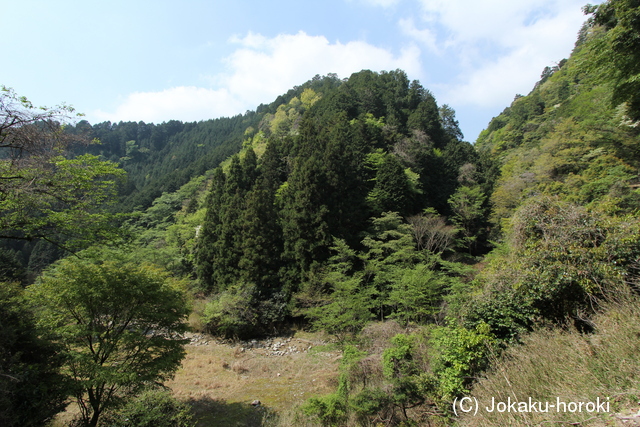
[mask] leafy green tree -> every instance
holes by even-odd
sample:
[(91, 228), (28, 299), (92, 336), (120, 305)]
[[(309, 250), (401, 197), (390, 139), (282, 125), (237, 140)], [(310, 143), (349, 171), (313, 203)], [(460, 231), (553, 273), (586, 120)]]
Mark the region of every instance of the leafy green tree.
[[(304, 413), (309, 416), (316, 417), (321, 422), (323, 426), (340, 426), (345, 425), (349, 417), (349, 413), (352, 408), (350, 404), (351, 394), (353, 387), (352, 381), (353, 373), (353, 369), (364, 356), (364, 352), (360, 351), (352, 345), (346, 345), (343, 351), (343, 356), (340, 362), (338, 382), (338, 387), (336, 392), (328, 395), (308, 399), (301, 408)], [(359, 409), (362, 409), (362, 405), (359, 405)]]
[(378, 297), (375, 301), (377, 305), (376, 310), (381, 321), (392, 311), (389, 305), (389, 294), (394, 285), (400, 281), (405, 270), (411, 268), (423, 259), (417, 251), (411, 232), (411, 227), (403, 222), (399, 214), (395, 212), (387, 212), (371, 220), (371, 228), (366, 236), (362, 241), (365, 251), (362, 257), (364, 262), (364, 273), (367, 280), (375, 290)]
[(449, 199), (449, 203), (454, 214), (452, 221), (461, 229), (463, 246), (471, 251), (475, 248), (479, 230), (484, 216), (484, 210), (483, 205), (486, 197), (479, 185), (473, 186), (461, 186), (456, 191)]
[(337, 335), (342, 339), (360, 331), (373, 317), (372, 309), (374, 304), (375, 289), (364, 282), (362, 272), (354, 269), (354, 265), (357, 261), (357, 255), (355, 251), (347, 246), (343, 240), (336, 238), (335, 245), (331, 248), (334, 254), (327, 262), (326, 269), (319, 279), (322, 287), (319, 291), (320, 295), (315, 296), (315, 307), (306, 310), (306, 314), (311, 320), (314, 327)]
[(211, 333), (229, 338), (244, 338), (259, 334), (263, 330), (259, 330), (259, 314), (256, 308), (255, 296), (256, 292), (255, 285), (242, 283), (238, 283), (231, 286), (219, 293), (207, 304), (203, 313), (203, 319), (206, 329)]
[(210, 189), (205, 202), (206, 206), (206, 212), (204, 221), (197, 237), (196, 253), (195, 257), (196, 273), (200, 282), (207, 291), (215, 290), (217, 285), (216, 276), (217, 273), (215, 265), (217, 258), (224, 250), (220, 241), (222, 222), (222, 210), (225, 193), (224, 191), (226, 179), (222, 168), (216, 168), (214, 171)]
[(81, 138), (65, 133), (60, 121), (69, 120), (73, 109), (66, 106), (51, 108), (36, 108), (23, 97), (19, 97), (11, 90), (3, 87), (0, 96), (0, 239), (44, 239), (70, 250), (74, 250), (95, 242), (99, 238), (114, 237), (115, 231), (111, 223), (113, 216), (99, 210), (100, 206), (114, 201), (116, 193), (116, 181), (125, 174), (112, 162), (99, 160), (97, 156), (87, 154), (72, 158), (65, 158), (64, 153)]
[(423, 403), (425, 399), (421, 385), (420, 372), (417, 362), (414, 357), (414, 349), (416, 336), (412, 335), (399, 334), (392, 338), (392, 345), (383, 352), (382, 362), (384, 375), (390, 380), (392, 387), (390, 393), (390, 397), (393, 404), (401, 409), (405, 420), (408, 420), (407, 409), (414, 407)]
[(448, 281), (445, 275), (434, 269), (435, 265), (419, 264), (411, 268), (402, 269), (399, 277), (391, 286), (388, 298), (388, 303), (394, 311), (389, 317), (398, 319), (404, 323), (415, 322), (424, 323), (439, 311), (443, 293)]
[[(408, 129), (415, 129), (425, 132), (433, 141), (436, 148), (443, 148), (449, 140), (443, 128), (437, 104), (434, 97), (430, 92), (426, 91), (422, 101), (410, 115), (407, 122)], [(448, 123), (448, 126), (453, 125)]]
[(283, 255), (289, 266), (285, 280), (294, 283), (305, 279), (305, 275), (318, 263), (324, 261), (328, 258), (331, 241), (328, 224), (330, 212), (326, 203), (328, 199), (327, 192), (329, 188), (327, 184), (324, 166), (320, 159), (314, 155), (307, 159), (299, 159), (299, 163), (292, 173), (282, 194), (282, 204), (281, 217), (284, 241), (284, 250)]
[(439, 107), (439, 115), (443, 130), (445, 134), (449, 140), (457, 140), (461, 141), (465, 138), (459, 127), (459, 123), (455, 116), (455, 110), (448, 105), (445, 104)]
[(117, 254), (111, 254), (114, 260), (106, 261), (91, 258), (62, 260), (42, 276), (38, 282), (28, 288), (28, 295), (38, 312), (40, 324), (50, 330), (67, 355), (66, 373), (74, 383), (74, 397), (80, 408), (83, 424), (95, 427), (104, 410), (118, 403), (119, 399), (132, 395), (144, 385), (169, 378), (179, 366), (185, 353), (183, 347), (185, 340), (179, 335), (188, 329), (185, 321), (189, 311), (184, 295), (176, 283), (164, 272), (148, 265), (136, 265), (118, 261)]
[(473, 380), (474, 376), (486, 368), (495, 340), (489, 331), (488, 325), (480, 324), (474, 329), (469, 329), (453, 324), (435, 327), (432, 331), (429, 340), (431, 346), (430, 353), (431, 370), (436, 380), (436, 393), (441, 402), (445, 402), (448, 406), (453, 398), (463, 395)]
[(507, 341), (515, 341), (519, 335), (541, 323), (564, 324), (570, 319), (578, 329), (588, 331), (592, 328), (588, 319), (596, 306), (593, 302), (616, 297), (625, 291), (626, 287), (633, 284), (636, 273), (640, 233), (640, 224), (634, 214), (611, 215), (606, 212), (607, 206), (603, 204), (596, 209), (590, 209), (564, 201), (557, 197), (539, 196), (530, 199), (517, 210), (507, 230), (507, 241), (493, 253), (487, 266), (479, 277), (486, 291), (470, 304), (465, 317), (468, 327), (483, 323), (489, 324), (492, 333)]
[(59, 371), (65, 359), (59, 346), (41, 337), (33, 313), (24, 299), (23, 292), (18, 286), (4, 282), (0, 283), (0, 424), (9, 427), (32, 427), (40, 426), (51, 420), (53, 416), (65, 408), (67, 397), (70, 393), (68, 381)]
[(243, 216), (243, 235), (241, 243), (242, 255), (238, 264), (240, 278), (247, 283), (254, 283), (262, 288), (274, 290), (278, 285), (278, 273), (282, 263), (280, 259), (283, 249), (282, 231), (278, 221), (278, 212), (275, 197), (275, 191), (269, 187), (268, 181), (260, 177), (255, 188), (247, 194)]

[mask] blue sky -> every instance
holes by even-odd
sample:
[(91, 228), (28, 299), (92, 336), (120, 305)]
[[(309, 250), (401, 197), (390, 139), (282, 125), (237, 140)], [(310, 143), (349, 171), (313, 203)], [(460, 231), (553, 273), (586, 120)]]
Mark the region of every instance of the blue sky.
[(0, 83), (29, 98), (34, 104), (50, 106), (65, 103), (72, 105), (92, 123), (104, 121), (141, 121), (158, 123), (172, 119), (194, 121), (238, 114), (274, 100), (277, 96), (319, 74), (337, 73), (342, 79), (362, 69), (381, 70), (402, 69), (434, 94), (438, 103), (454, 107), (466, 140), (474, 142), (480, 131), (513, 100), (515, 94), (528, 94), (544, 69), (569, 56), (585, 16), (580, 11), (586, 0), (325, 0), (319, 1), (179, 0), (78, 1), (72, 0), (2, 0), (2, 22)]

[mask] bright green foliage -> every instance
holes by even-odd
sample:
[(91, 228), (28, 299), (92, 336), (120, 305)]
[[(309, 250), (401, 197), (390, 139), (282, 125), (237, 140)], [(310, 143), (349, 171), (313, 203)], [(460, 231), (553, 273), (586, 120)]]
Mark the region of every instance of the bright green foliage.
[(361, 391), (350, 398), (350, 408), (355, 415), (357, 422), (361, 425), (375, 425), (375, 421), (384, 420), (392, 418), (393, 408), (393, 404), (392, 399), (385, 390), (378, 388), (366, 388)]
[(207, 329), (213, 333), (228, 337), (237, 337), (242, 338), (250, 336), (254, 329), (254, 325), (258, 325), (258, 314), (256, 309), (254, 300), (255, 288), (250, 286), (244, 286), (236, 285), (229, 288), (216, 296), (205, 308), (203, 315), (203, 321)]
[[(492, 206), (491, 219), (498, 226), (506, 225), (505, 219), (510, 217), (520, 204), (534, 194), (556, 195), (581, 205), (606, 201), (614, 201), (625, 210), (637, 206), (638, 196), (631, 186), (636, 178), (638, 164), (637, 127), (632, 126), (622, 108), (612, 108), (610, 101), (615, 78), (610, 54), (606, 54), (600, 72), (595, 72), (586, 66), (592, 62), (593, 51), (601, 45), (602, 32), (595, 28), (577, 48), (569, 59), (563, 61), (546, 75), (529, 96), (518, 98), (482, 132), (476, 144), (484, 159), (492, 158), (491, 177), (486, 178), (496, 184), (489, 194)], [(495, 176), (500, 167), (500, 178)]]
[(106, 412), (100, 421), (100, 426), (107, 427), (192, 427), (196, 425), (192, 420), (193, 416), (189, 405), (178, 401), (171, 395), (170, 391), (151, 388), (145, 390), (138, 395), (127, 401), (125, 405), (120, 408)]
[(66, 407), (66, 398), (70, 392), (67, 380), (59, 371), (65, 360), (60, 347), (40, 337), (40, 332), (37, 328), (33, 313), (25, 302), (22, 290), (16, 285), (0, 281), (0, 424), (9, 427), (37, 427), (43, 425)]
[(353, 369), (365, 354), (350, 345), (346, 345), (343, 352), (343, 357), (340, 364), (340, 374), (338, 380), (338, 388), (336, 392), (322, 397), (308, 399), (302, 407), (302, 411), (308, 416), (316, 417), (321, 422), (323, 426), (340, 426), (344, 425), (348, 418), (351, 410), (350, 401), (350, 394), (352, 390), (351, 378)]
[(408, 418), (406, 410), (411, 407), (416, 406), (424, 402), (425, 398), (421, 384), (420, 372), (418, 365), (414, 359), (414, 342), (416, 337), (411, 335), (399, 334), (392, 339), (392, 346), (386, 349), (383, 354), (383, 371), (385, 376), (391, 381), (392, 387), (390, 394), (390, 398), (394, 405), (400, 408), (406, 420)]
[(12, 90), (2, 87), (0, 101), (0, 239), (44, 239), (71, 250), (85, 247), (99, 239), (116, 237), (112, 222), (113, 216), (101, 211), (100, 207), (115, 201), (117, 179), (124, 177), (124, 172), (115, 163), (100, 160), (97, 156), (86, 154), (73, 158), (67, 158), (63, 155), (77, 139), (65, 133), (64, 128), (59, 121), (67, 121), (73, 109), (65, 106), (51, 109), (35, 107), (24, 98), (18, 97)]
[(364, 251), (357, 251), (348, 246), (344, 240), (336, 239), (335, 244), (331, 249), (333, 253), (323, 267), (314, 272), (295, 296), (295, 302), (301, 313), (308, 317), (316, 328), (326, 330), (343, 338), (359, 331), (375, 315), (381, 319), (396, 318), (405, 323), (429, 323), (440, 310), (443, 297), (447, 290), (458, 282), (457, 263), (446, 263), (437, 255), (417, 251), (411, 225), (404, 224), (398, 213), (388, 212), (372, 220), (370, 230), (361, 243)]
[[(288, 306), (298, 313), (311, 309), (320, 311), (311, 316), (347, 320), (349, 309), (333, 303), (339, 301), (361, 310), (354, 323), (341, 331), (359, 329), (372, 300), (382, 318), (390, 313), (387, 297), (391, 284), (403, 276), (401, 266), (410, 268), (421, 261), (408, 230), (404, 225), (403, 237), (395, 244), (390, 237), (362, 238), (370, 217), (398, 211), (396, 222), (401, 223), (401, 216), (415, 214), (431, 203), (443, 207), (455, 189), (458, 166), (474, 161), (460, 144), (454, 112), (449, 108), (444, 109), (441, 116), (434, 98), (416, 82), (410, 83), (403, 72), (377, 73), (363, 71), (319, 96), (321, 92), (312, 87), (290, 94), (273, 105), (259, 126), (247, 129), (243, 156), (233, 157), (214, 175), (206, 205), (207, 212), (198, 238), (194, 257), (197, 275), (205, 291), (219, 294), (232, 287), (241, 295), (243, 287), (252, 287), (251, 306), (257, 310), (255, 319), (264, 318), (258, 306), (268, 300), (269, 317), (278, 322), (287, 316), (287, 309), (277, 312), (295, 293), (300, 306)], [(349, 273), (339, 272), (330, 260), (335, 238), (350, 248), (365, 249)], [(444, 172), (449, 163), (455, 166), (455, 173)], [(322, 302), (308, 303), (310, 296), (321, 298)], [(356, 300), (350, 302), (341, 295), (349, 295)], [(447, 121), (448, 137), (441, 123)], [(328, 316), (322, 310), (329, 310), (334, 315)], [(340, 330), (336, 323), (330, 329)], [(424, 319), (423, 313), (413, 317)], [(430, 191), (422, 190), (427, 183)], [(405, 253), (413, 252), (408, 260)]]
[(494, 337), (490, 334), (488, 325), (478, 325), (475, 330), (467, 329), (461, 326), (451, 324), (447, 326), (433, 327), (429, 341), (431, 348), (431, 354), (430, 361), (432, 373), (436, 381), (436, 395), (443, 402), (451, 402), (453, 398), (465, 394), (472, 378), (486, 367), (491, 350), (495, 341)]
[(626, 101), (629, 115), (633, 120), (640, 120), (640, 63), (640, 3), (636, 0), (610, 0), (598, 6), (585, 8), (586, 13), (594, 13), (591, 23), (604, 26), (607, 32), (592, 48), (596, 63), (612, 75), (614, 82), (614, 90), (612, 99), (615, 105)]
[(189, 311), (182, 291), (166, 273), (148, 265), (136, 265), (119, 262), (115, 252), (109, 262), (92, 259), (65, 259), (43, 275), (39, 281), (28, 289), (29, 297), (38, 310), (40, 324), (50, 330), (68, 357), (66, 372), (74, 384), (74, 396), (80, 407), (83, 423), (95, 427), (102, 412), (122, 398), (135, 392), (144, 385), (169, 378), (179, 366), (184, 355), (182, 332), (186, 331), (186, 318)]
[(464, 185), (459, 187), (453, 195), (449, 198), (448, 202), (453, 213), (452, 222), (460, 229), (462, 236), (462, 246), (471, 251), (476, 247), (476, 241), (481, 227), (484, 221), (484, 210), (483, 205), (485, 201), (486, 197), (479, 185), (471, 186)]
[(391, 312), (388, 305), (390, 292), (401, 280), (403, 275), (421, 261), (421, 257), (416, 248), (410, 226), (404, 223), (398, 213), (392, 212), (386, 212), (379, 217), (371, 219), (372, 226), (367, 236), (361, 241), (366, 250), (363, 258), (365, 263), (364, 272), (366, 276), (378, 295), (376, 313), (381, 320)]
[(602, 212), (592, 211), (551, 198), (540, 198), (523, 205), (514, 218), (512, 236), (518, 257), (519, 280), (513, 285), (530, 295), (535, 300), (534, 304), (544, 316), (559, 319), (582, 306), (586, 306), (591, 297), (602, 296), (616, 288), (634, 268), (634, 263), (640, 255), (638, 244), (640, 240), (640, 224), (635, 216), (610, 217)]
[(540, 196), (521, 206), (514, 216), (509, 232), (510, 252), (496, 256), (483, 274), (487, 284), (488, 293), (469, 310), (468, 319), (489, 323), (493, 332), (504, 338), (513, 338), (518, 332), (531, 327), (538, 318), (559, 323), (565, 322), (567, 317), (572, 318), (577, 326), (588, 330), (589, 325), (581, 320), (594, 309), (592, 303), (595, 299), (613, 297), (634, 274), (640, 254), (640, 223), (635, 215), (612, 216), (601, 210), (589, 209), (560, 200), (556, 197)]
[(355, 271), (354, 266), (356, 259), (356, 253), (341, 240), (336, 240), (335, 245), (331, 250), (336, 253), (328, 260), (326, 270), (318, 280), (320, 284), (313, 284), (319, 288), (311, 295), (315, 306), (305, 311), (315, 328), (321, 329), (344, 338), (357, 332), (373, 318), (372, 308), (374, 304), (375, 290), (364, 282), (362, 272)]
[(322, 426), (331, 427), (336, 427), (343, 426), (348, 417), (348, 411), (344, 396), (335, 393), (320, 397), (308, 399), (302, 407), (303, 413), (308, 416), (315, 417), (321, 422)]
[(409, 416), (408, 409), (424, 404), (426, 397), (425, 378), (416, 359), (416, 336), (400, 334), (392, 338), (391, 347), (387, 348), (382, 355), (382, 368), (384, 374), (367, 377), (371, 373), (365, 368), (374, 360), (378, 361), (380, 357), (368, 358), (366, 353), (351, 346), (345, 346), (340, 366), (337, 392), (321, 397), (307, 400), (302, 408), (305, 413), (318, 419), (325, 425), (359, 425), (367, 426), (382, 423), (389, 425), (416, 425)]
[(404, 269), (396, 282), (392, 284), (387, 303), (393, 308), (393, 313), (388, 317), (398, 319), (407, 325), (411, 322), (426, 323), (431, 320), (436, 313), (440, 311), (440, 305), (444, 288), (448, 283), (447, 276), (434, 269), (435, 265), (419, 264), (411, 268)]

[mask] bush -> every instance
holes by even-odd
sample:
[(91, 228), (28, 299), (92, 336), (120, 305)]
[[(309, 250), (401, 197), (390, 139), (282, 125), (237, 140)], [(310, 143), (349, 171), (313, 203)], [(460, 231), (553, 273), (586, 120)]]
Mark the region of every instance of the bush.
[(242, 338), (250, 336), (254, 332), (254, 328), (257, 323), (258, 317), (257, 311), (253, 305), (253, 287), (247, 286), (234, 286), (221, 293), (205, 307), (202, 318), (205, 324), (205, 328), (213, 334), (231, 338)]
[(352, 398), (350, 405), (355, 415), (357, 420), (360, 425), (376, 425), (375, 422), (386, 421), (392, 418), (393, 410), (393, 403), (390, 396), (383, 390), (379, 388), (366, 388)]
[(193, 416), (189, 405), (178, 401), (171, 395), (169, 391), (151, 388), (146, 390), (119, 409), (110, 411), (104, 414), (99, 427), (191, 427), (196, 424), (192, 421)]
[(434, 328), (429, 341), (432, 347), (431, 366), (435, 379), (437, 397), (443, 401), (450, 401), (455, 397), (465, 394), (472, 378), (486, 368), (490, 352), (495, 340), (489, 333), (489, 327), (485, 324), (481, 324), (474, 330), (467, 329), (461, 326), (453, 325)]
[(319, 419), (323, 426), (343, 426), (348, 417), (347, 406), (345, 396), (341, 395), (341, 393), (334, 393), (321, 397), (308, 399), (302, 407), (304, 414), (308, 416), (316, 417)]

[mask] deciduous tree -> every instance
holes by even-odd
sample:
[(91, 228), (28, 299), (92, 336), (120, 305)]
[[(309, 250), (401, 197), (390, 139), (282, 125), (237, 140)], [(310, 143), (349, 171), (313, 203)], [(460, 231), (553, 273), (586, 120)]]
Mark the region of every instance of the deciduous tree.
[(13, 90), (2, 87), (0, 94), (0, 238), (33, 240), (40, 238), (72, 250), (94, 242), (101, 237), (113, 237), (113, 228), (109, 227), (113, 216), (100, 211), (100, 206), (113, 200), (116, 189), (116, 180), (125, 174), (112, 162), (102, 161), (96, 156), (86, 154), (73, 158), (66, 157), (66, 151), (72, 144), (83, 141), (82, 137), (65, 132), (63, 123), (70, 120), (74, 110), (67, 106), (51, 108), (36, 108), (26, 98), (17, 96)]
[(187, 304), (183, 293), (166, 273), (148, 265), (136, 265), (115, 260), (101, 262), (90, 257), (80, 259), (70, 258), (63, 260), (43, 275), (37, 283), (28, 288), (29, 298), (38, 309), (40, 324), (53, 332), (55, 341), (63, 346), (68, 358), (66, 373), (73, 381), (75, 399), (80, 407), (82, 420), (85, 425), (96, 426), (102, 412), (123, 397), (133, 394), (144, 385), (169, 378), (179, 366), (184, 354), (182, 332), (186, 331)]

